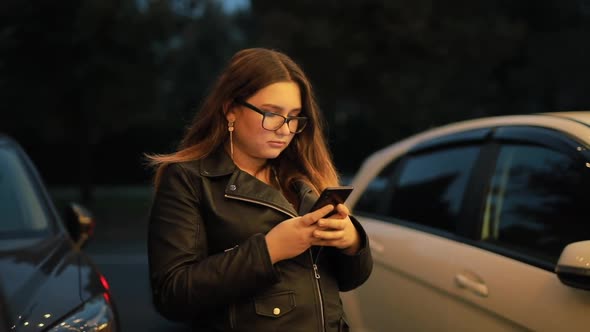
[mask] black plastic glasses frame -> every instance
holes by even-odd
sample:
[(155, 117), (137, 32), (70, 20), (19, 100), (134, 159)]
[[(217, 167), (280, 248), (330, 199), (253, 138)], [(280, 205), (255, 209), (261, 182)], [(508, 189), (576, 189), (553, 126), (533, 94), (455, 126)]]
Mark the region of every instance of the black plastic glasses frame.
[[(302, 117), (292, 116), (286, 117), (282, 115), (273, 112), (269, 112), (261, 110), (255, 106), (245, 101), (239, 99), (235, 102), (250, 109), (264, 116), (261, 124), (264, 130), (275, 131), (280, 129), (286, 122), (290, 132), (294, 134), (301, 133), (305, 128), (307, 124), (308, 118), (306, 117)], [(283, 122), (275, 128), (268, 128), (264, 126), (266, 117), (278, 117), (276, 116), (283, 118)], [(293, 131), (290, 125), (290, 121), (297, 119), (299, 128)]]

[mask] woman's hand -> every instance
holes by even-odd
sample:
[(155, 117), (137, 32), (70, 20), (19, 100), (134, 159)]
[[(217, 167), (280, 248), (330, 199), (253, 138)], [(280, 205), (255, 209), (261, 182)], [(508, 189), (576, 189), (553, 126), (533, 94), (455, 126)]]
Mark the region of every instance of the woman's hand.
[(324, 207), (299, 217), (288, 219), (275, 226), (265, 237), (270, 257), (273, 264), (279, 261), (291, 258), (300, 254), (309, 248), (317, 240), (314, 236), (314, 231), (318, 229), (317, 222), (324, 216), (329, 213), (334, 209), (332, 205), (328, 205)]
[(342, 204), (338, 204), (336, 208), (336, 213), (326, 219), (320, 219), (317, 224), (318, 228), (313, 231), (314, 241), (312, 241), (312, 245), (331, 246), (336, 247), (343, 250), (344, 254), (353, 255), (357, 253), (360, 247), (360, 237), (355, 227), (350, 220), (348, 208)]

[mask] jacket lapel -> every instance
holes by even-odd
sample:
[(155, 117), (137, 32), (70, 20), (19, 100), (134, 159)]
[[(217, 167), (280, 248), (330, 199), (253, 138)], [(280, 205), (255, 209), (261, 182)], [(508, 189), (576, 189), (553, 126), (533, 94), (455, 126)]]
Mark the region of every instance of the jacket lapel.
[(201, 164), (200, 174), (205, 177), (220, 177), (230, 175), (225, 186), (225, 197), (238, 199), (255, 204), (261, 204), (278, 210), (291, 216), (295, 216), (298, 214), (293, 207), (280, 191), (262, 182), (246, 172), (239, 169), (233, 162), (225, 150), (220, 148), (205, 158)]
[(298, 193), (298, 197), (300, 198), (299, 215), (303, 215), (309, 212), (314, 203), (318, 196), (312, 189), (308, 184), (302, 181), (295, 182), (295, 188)]

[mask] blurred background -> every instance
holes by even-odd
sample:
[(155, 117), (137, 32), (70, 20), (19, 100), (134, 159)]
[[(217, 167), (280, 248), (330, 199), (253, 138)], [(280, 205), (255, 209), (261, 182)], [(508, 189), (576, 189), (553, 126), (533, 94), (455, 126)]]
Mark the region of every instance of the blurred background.
[[(98, 227), (88, 250), (112, 282), (116, 300), (129, 290), (130, 281), (121, 279), (123, 274), (139, 277), (135, 296), (149, 304), (145, 250), (146, 220), (151, 197), (151, 171), (144, 166), (143, 153), (172, 153), (209, 87), (233, 53), (244, 47), (269, 47), (285, 52), (301, 65), (310, 78), (328, 124), (326, 133), (338, 168), (345, 178), (353, 175), (366, 155), (399, 139), (434, 126), (481, 116), (589, 109), (590, 99), (586, 83), (590, 75), (590, 45), (586, 39), (590, 32), (590, 0), (498, 0), (478, 1), (456, 0), (278, 1), (262, 0), (59, 0), (4, 0), (0, 2), (0, 131), (20, 141), (38, 167), (58, 206), (72, 200), (84, 202), (97, 216)], [(133, 327), (127, 316), (145, 320), (145, 308), (121, 306), (126, 327)]]

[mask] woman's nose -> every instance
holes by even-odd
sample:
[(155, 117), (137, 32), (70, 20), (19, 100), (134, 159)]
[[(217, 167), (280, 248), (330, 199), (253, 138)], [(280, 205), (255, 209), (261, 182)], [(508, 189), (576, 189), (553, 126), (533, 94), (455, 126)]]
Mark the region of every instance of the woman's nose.
[(287, 122), (286, 121), (283, 125), (276, 130), (277, 133), (283, 135), (288, 135), (290, 134), (290, 130)]

